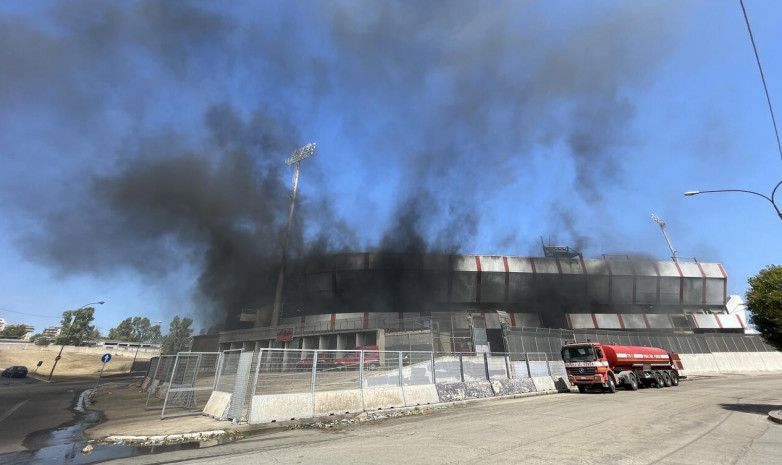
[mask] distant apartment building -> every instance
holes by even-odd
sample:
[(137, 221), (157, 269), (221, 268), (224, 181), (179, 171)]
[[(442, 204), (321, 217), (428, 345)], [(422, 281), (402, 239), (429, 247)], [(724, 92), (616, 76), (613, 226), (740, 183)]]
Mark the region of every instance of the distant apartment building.
[(3, 331), (5, 328), (7, 324), (5, 320), (2, 318), (0, 318), (0, 331)]
[(46, 327), (42, 332), (42, 336), (51, 339), (53, 339), (57, 337), (61, 334), (61, 327)]

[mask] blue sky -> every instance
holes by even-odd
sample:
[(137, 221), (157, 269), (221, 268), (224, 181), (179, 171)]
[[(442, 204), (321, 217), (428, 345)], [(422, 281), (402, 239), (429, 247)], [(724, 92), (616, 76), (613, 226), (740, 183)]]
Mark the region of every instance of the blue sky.
[[(747, 194), (714, 194), (688, 198), (681, 193), (695, 189), (750, 189), (767, 194), (782, 177), (782, 163), (738, 0), (683, 2), (358, 2), (235, 2), (229, 10), (217, 2), (2, 2), (0, 11), (0, 264), (0, 318), (41, 328), (58, 323), (61, 312), (101, 299), (95, 322), (104, 333), (128, 315), (169, 322), (175, 314), (195, 318), (197, 327), (221, 320), (224, 306), (262, 303), (267, 284), (248, 290), (247, 281), (268, 280), (268, 272), (233, 281), (256, 256), (259, 263), (273, 263), (287, 206), (285, 192), (293, 172), (281, 162), (300, 144), (318, 142), (317, 156), (302, 163), (295, 246), (302, 254), (318, 245), (330, 250), (406, 249), (420, 237), (426, 250), (483, 254), (540, 255), (540, 236), (582, 249), (587, 257), (618, 253), (667, 259), (670, 253), (651, 212), (667, 221), (669, 234), (681, 256), (725, 264), (731, 293), (745, 293), (747, 278), (779, 260), (781, 223), (768, 203)], [(774, 46), (782, 42), (782, 7), (777, 2), (748, 0), (746, 4), (773, 101), (782, 93), (782, 62)]]

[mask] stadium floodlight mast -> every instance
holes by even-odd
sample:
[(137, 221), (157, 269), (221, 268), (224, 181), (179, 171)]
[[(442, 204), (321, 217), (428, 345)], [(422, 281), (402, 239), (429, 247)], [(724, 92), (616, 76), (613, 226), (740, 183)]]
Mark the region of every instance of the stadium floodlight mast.
[(779, 209), (774, 200), (774, 196), (777, 190), (782, 184), (781, 180), (776, 186), (772, 192), (771, 197), (765, 195), (754, 191), (738, 189), (703, 190), (698, 190), (688, 191), (684, 193), (684, 196), (693, 196), (701, 194), (714, 193), (735, 193), (733, 192), (752, 194), (761, 197), (770, 203), (776, 212), (779, 218), (782, 220), (782, 213)]
[(294, 211), (300, 167), (300, 163), (314, 154), (316, 147), (316, 143), (311, 143), (295, 150), (291, 156), (285, 161), (286, 165), (295, 165), (291, 196), (291, 200), (285, 235), (283, 239), (281, 255), (281, 262), (277, 282), (270, 326), (277, 326), (279, 323), (281, 304), (284, 282), (284, 278), (289, 238), (292, 224), (292, 219)]

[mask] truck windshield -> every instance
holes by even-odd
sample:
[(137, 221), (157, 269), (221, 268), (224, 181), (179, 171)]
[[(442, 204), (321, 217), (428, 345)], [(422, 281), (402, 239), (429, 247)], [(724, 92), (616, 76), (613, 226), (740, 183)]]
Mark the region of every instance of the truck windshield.
[(574, 347), (568, 347), (562, 349), (562, 356), (564, 361), (594, 361), (596, 360), (592, 346), (578, 346)]

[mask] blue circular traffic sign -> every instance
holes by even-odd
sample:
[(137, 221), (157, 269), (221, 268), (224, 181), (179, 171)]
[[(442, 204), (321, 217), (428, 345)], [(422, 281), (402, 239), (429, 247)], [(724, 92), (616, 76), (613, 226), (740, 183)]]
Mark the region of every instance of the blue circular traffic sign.
[(110, 361), (111, 359), (111, 354), (107, 353), (101, 357), (101, 361), (104, 363), (106, 363)]

